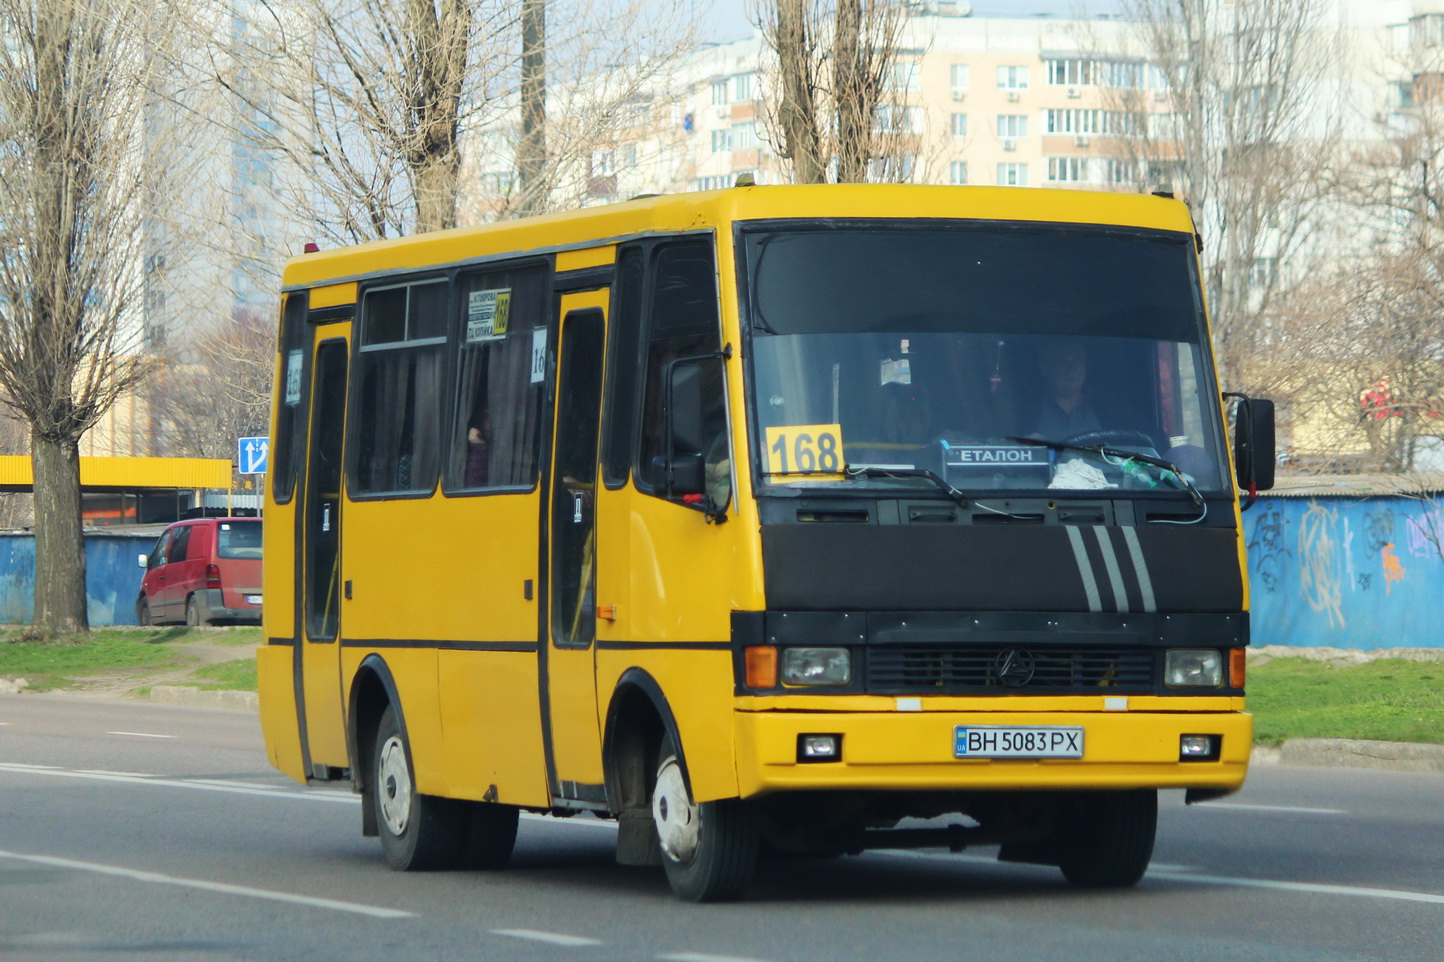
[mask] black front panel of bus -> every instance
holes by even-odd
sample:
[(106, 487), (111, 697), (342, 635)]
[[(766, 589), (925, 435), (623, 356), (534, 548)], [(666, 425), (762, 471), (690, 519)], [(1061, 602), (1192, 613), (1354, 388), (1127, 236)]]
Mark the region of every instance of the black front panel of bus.
[(852, 514), (819, 512), (792, 523), (767, 523), (766, 511), (761, 529), (767, 608), (774, 610), (817, 611), (955, 611), (1233, 613), (1242, 611), (1244, 590), (1235, 528), (1176, 524), (1113, 525), (1085, 524), (880, 524), (863, 503)]

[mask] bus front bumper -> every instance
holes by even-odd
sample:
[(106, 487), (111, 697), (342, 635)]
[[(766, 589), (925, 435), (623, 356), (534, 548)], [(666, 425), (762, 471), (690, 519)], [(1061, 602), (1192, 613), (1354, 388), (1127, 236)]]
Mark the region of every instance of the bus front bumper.
[[(1166, 712), (738, 712), (735, 717), (739, 793), (742, 798), (774, 791), (841, 790), (922, 791), (988, 791), (1155, 788), (1191, 788), (1233, 791), (1243, 784), (1252, 743), (1252, 716), (1244, 712), (1188, 713)], [(960, 758), (953, 756), (956, 727), (1003, 726), (1010, 728), (1083, 729), (1081, 758)], [(839, 735), (839, 761), (799, 761), (800, 741), (804, 735)], [(1183, 735), (1213, 735), (1221, 740), (1215, 760), (1180, 760), (1180, 742)]]

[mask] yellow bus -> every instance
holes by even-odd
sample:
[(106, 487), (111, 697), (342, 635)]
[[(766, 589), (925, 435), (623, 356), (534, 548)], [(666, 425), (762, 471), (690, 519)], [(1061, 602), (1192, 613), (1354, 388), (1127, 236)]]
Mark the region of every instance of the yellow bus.
[(266, 517), (264, 641), (258, 659), (263, 729), (272, 764), (302, 783), (346, 781), (362, 796), (362, 827), (397, 870), (503, 866), (522, 811), (615, 819), (620, 863), (662, 865), (677, 896), (699, 901), (739, 897), (760, 858), (779, 853), (839, 855), (877, 847), (997, 845), (1000, 859), (1054, 865), (1079, 886), (1132, 886), (1152, 857), (1158, 789), (1186, 789), (1190, 802), (1235, 791), (1244, 781), (1252, 734), (1243, 694), (1248, 600), (1237, 488), (1271, 484), (1272, 404), (1241, 399), (1231, 453), (1204, 310), (1194, 228), (1185, 205), (1171, 197), (996, 188), (744, 185), (301, 255), (285, 267)]

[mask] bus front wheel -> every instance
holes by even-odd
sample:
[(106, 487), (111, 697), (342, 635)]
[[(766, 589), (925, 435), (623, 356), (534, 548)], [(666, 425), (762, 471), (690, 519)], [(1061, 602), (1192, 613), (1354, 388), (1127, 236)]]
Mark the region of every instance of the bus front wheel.
[(674, 895), (688, 902), (730, 901), (742, 895), (755, 870), (760, 840), (752, 808), (738, 798), (695, 804), (690, 794), (684, 765), (669, 737), (662, 742), (652, 802), (653, 818), (656, 826), (663, 866)]
[(1135, 885), (1144, 875), (1150, 862), (1156, 835), (1157, 809), (1157, 790), (1144, 790), (1095, 792), (1080, 794), (1064, 821), (1059, 866), (1066, 879), (1075, 886), (1097, 888), (1120, 888)]
[(420, 794), (415, 787), (410, 748), (393, 707), (388, 707), (382, 715), (377, 733), (372, 767), (377, 825), (384, 856), (393, 868), (403, 871), (433, 870), (455, 867), (463, 858), (467, 827), (466, 811), (462, 804), (452, 800)]

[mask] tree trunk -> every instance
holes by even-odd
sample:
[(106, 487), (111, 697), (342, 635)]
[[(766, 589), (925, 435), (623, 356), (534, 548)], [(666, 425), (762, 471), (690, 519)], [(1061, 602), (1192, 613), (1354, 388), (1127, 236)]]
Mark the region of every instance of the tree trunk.
[(795, 182), (799, 184), (818, 184), (826, 182), (815, 103), (815, 80), (812, 75), (811, 49), (803, 0), (778, 0), (775, 25), (776, 48), (779, 64), (781, 94), (778, 116), (782, 137), (781, 154), (792, 161)]
[(543, 182), (546, 164), (545, 65), (546, 28), (545, 23), (545, 0), (522, 0), (522, 55), (520, 88), (521, 110), (521, 137), (518, 154), (518, 175), (521, 200), (518, 209), (522, 215), (541, 212), (545, 192)]
[(833, 67), (833, 87), (837, 104), (837, 183), (866, 183), (868, 161), (873, 153), (872, 135), (877, 92), (872, 87), (866, 72), (866, 54), (860, 34), (862, 15), (862, 0), (838, 0), (836, 10)]
[(32, 453), (35, 523), (35, 558), (34, 625), (49, 634), (71, 634), (89, 630), (86, 600), (86, 562), (82, 530), (78, 443), (75, 439), (53, 440), (32, 434)]

